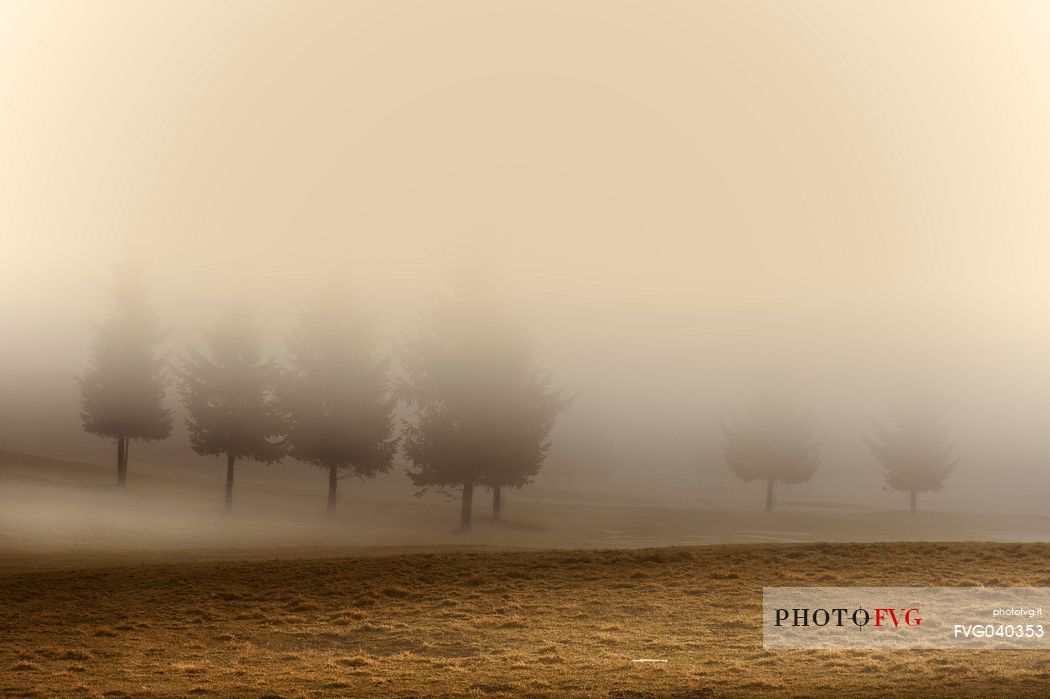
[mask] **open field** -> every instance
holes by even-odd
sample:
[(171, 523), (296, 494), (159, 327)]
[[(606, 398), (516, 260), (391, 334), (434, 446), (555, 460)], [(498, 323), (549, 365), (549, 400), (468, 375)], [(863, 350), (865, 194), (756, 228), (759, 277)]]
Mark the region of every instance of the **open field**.
[(318, 472), (315, 485), (238, 481), (233, 515), (222, 513), (222, 468), (215, 466), (216, 480), (132, 472), (127, 491), (113, 487), (113, 466), (66, 461), (0, 451), (0, 572), (189, 561), (264, 560), (271, 558), (313, 558), (426, 550), (469, 549), (635, 548), (736, 543), (929, 540), (1050, 541), (1050, 517), (923, 511), (912, 517), (907, 511), (859, 507), (797, 498), (785, 499), (771, 515), (762, 511), (762, 493), (726, 495), (698, 494), (696, 498), (670, 502), (634, 497), (609, 497), (538, 489), (506, 495), (505, 522), (491, 521), (484, 490), (475, 499), (475, 528), (467, 534), (454, 531), (458, 523), (458, 503), (433, 494), (421, 499), (364, 488), (358, 481), (343, 481), (336, 517), (324, 517), (324, 479)]
[[(337, 517), (323, 517), (323, 490), (240, 482), (234, 515), (221, 514), (221, 482), (134, 473), (128, 490), (113, 488), (110, 467), (1, 452), (0, 468), (0, 694), (11, 695), (550, 696), (942, 695), (1043, 695), (1050, 680), (1050, 657), (1041, 652), (815, 652), (765, 652), (760, 645), (761, 588), (765, 585), (1050, 585), (1050, 545), (1001, 541), (1050, 539), (1047, 518), (875, 510), (796, 500), (771, 515), (760, 511), (761, 502), (671, 504), (551, 492), (511, 497), (505, 522), (488, 520), (482, 500), (473, 532), (455, 533), (457, 503), (344, 489)], [(667, 663), (634, 663), (643, 657)]]
[[(892, 544), (739, 545), (630, 551), (456, 552), (314, 560), (151, 565), (72, 572), (45, 571), (0, 576), (0, 663), (3, 692), (12, 695), (392, 695), (677, 696), (818, 695), (859, 696), (882, 694), (944, 696), (1043, 695), (1050, 680), (1050, 658), (1044, 652), (765, 652), (760, 645), (761, 587), (772, 584), (971, 585), (1050, 585), (1050, 545), (910, 543)], [(665, 659), (667, 664), (632, 663), (637, 658)]]

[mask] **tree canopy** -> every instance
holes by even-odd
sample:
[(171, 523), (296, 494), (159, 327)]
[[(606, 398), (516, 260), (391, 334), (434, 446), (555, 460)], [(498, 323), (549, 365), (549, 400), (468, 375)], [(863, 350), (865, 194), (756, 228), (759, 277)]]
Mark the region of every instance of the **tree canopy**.
[(227, 483), (227, 509), (230, 505), (234, 462), (242, 458), (268, 464), (280, 460), (284, 453), (285, 421), (273, 396), (278, 366), (274, 360), (263, 358), (261, 325), (250, 310), (238, 307), (224, 312), (218, 322), (208, 327), (205, 333), (206, 350), (202, 352), (188, 347), (179, 376), (179, 391), (188, 413), (186, 422), (193, 450), (202, 455), (226, 455), (228, 464)]
[(743, 416), (732, 414), (723, 424), (722, 454), (730, 471), (744, 481), (763, 480), (767, 482), (767, 510), (772, 509), (772, 490), (775, 483), (796, 483), (808, 481), (819, 467), (821, 440), (816, 434), (815, 421), (812, 410), (793, 401), (774, 397), (765, 397), (748, 408)]
[[(502, 486), (518, 487), (531, 481), (541, 466), (549, 448), (549, 434), (558, 415), (569, 403), (560, 390), (551, 390), (549, 376), (541, 370), (532, 341), (491, 299), (480, 293), (460, 289), (440, 300), (402, 354), (403, 378), (400, 391), (415, 410), (414, 419), (405, 423), (405, 452), (414, 467), (408, 472), (414, 484), (423, 488), (464, 486), (463, 526), (469, 526), (470, 500), (475, 485), (489, 485), (497, 493)], [(498, 498), (494, 502), (498, 516)]]
[(220, 320), (208, 328), (205, 333), (206, 351), (201, 352), (189, 347), (179, 377), (179, 389), (188, 413), (187, 423), (192, 448), (200, 455), (225, 455), (268, 463), (278, 461), (283, 455), (284, 421), (274, 399), (274, 387), (278, 368), (273, 359), (264, 359), (262, 348), (262, 326), (248, 309), (236, 308), (224, 312)]
[(80, 415), (86, 432), (118, 440), (118, 482), (123, 484), (126, 477), (128, 440), (156, 440), (168, 438), (172, 428), (172, 412), (164, 404), (166, 386), (165, 359), (156, 349), (164, 336), (157, 315), (148, 300), (144, 281), (132, 260), (118, 267), (114, 280), (112, 313), (104, 321), (96, 325), (89, 363), (79, 380), (81, 395)]
[(943, 416), (928, 412), (918, 413), (911, 411), (907, 415), (899, 408), (889, 428), (875, 422), (872, 436), (864, 438), (871, 452), (882, 468), (886, 484), (890, 490), (912, 493), (912, 509), (915, 509), (914, 493), (940, 491), (957, 462), (953, 455), (955, 443), (950, 436), (947, 419)]
[(329, 471), (329, 511), (335, 507), (336, 479), (350, 476), (373, 477), (390, 469), (397, 451), (395, 416), (396, 400), (391, 387), (389, 361), (378, 353), (375, 323), (360, 307), (351, 302), (350, 296), (337, 286), (331, 286), (322, 291), (314, 304), (302, 310), (295, 327), (288, 337), (287, 370), (281, 382), (280, 399), (289, 420), (287, 441), (290, 456)]

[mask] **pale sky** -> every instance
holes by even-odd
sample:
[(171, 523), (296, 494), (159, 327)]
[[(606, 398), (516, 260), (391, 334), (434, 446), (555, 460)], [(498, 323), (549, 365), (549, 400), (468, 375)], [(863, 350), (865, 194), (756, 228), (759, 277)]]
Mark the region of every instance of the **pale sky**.
[(767, 362), (784, 362), (827, 390), (930, 370), (988, 400), (988, 405), (1010, 404), (1012, 386), (1025, 386), (1029, 419), (1050, 402), (1050, 10), (1039, 2), (312, 2), (6, 2), (0, 3), (0, 309), (7, 371), (32, 363), (75, 372), (83, 360), (89, 320), (102, 314), (110, 263), (130, 243), (148, 256), (158, 307), (184, 339), (221, 304), (242, 297), (258, 302), (278, 333), (293, 308), (325, 274), (348, 275), (391, 321), (391, 336), (410, 323), (435, 280), (467, 263), (489, 267), (515, 311), (534, 324), (560, 381), (586, 394), (628, 396), (655, 407), (671, 393), (675, 410)]

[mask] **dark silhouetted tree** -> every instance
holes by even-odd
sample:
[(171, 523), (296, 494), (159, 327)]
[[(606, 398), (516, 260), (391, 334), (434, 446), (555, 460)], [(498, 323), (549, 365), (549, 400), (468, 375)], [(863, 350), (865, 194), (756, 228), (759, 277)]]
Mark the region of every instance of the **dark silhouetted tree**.
[(811, 410), (774, 397), (768, 397), (747, 411), (743, 418), (732, 414), (723, 424), (722, 454), (730, 471), (745, 482), (764, 480), (767, 486), (765, 508), (767, 512), (772, 511), (774, 484), (779, 483), (800, 483), (811, 479), (818, 467), (820, 458), (820, 440), (815, 433), (815, 422)]
[(422, 487), (461, 488), (461, 530), (471, 527), (473, 492), (476, 485), (490, 486), (493, 493), (493, 516), (499, 518), (502, 487), (519, 487), (531, 481), (541, 467), (550, 445), (548, 436), (557, 416), (569, 403), (558, 390), (550, 390), (548, 377), (540, 368), (531, 342), (486, 295), (462, 289), (439, 302), (415, 338), (404, 348), (402, 393), (415, 411), (414, 419), (405, 423), (405, 453), (415, 468), (408, 472), (414, 484)]
[(330, 286), (321, 295), (317, 302), (300, 313), (297, 325), (288, 338), (289, 354), (287, 371), (281, 382), (280, 399), (289, 420), (288, 443), (290, 456), (324, 469), (328, 476), (327, 512), (335, 511), (338, 479), (350, 477), (371, 478), (390, 469), (397, 450), (394, 413), (397, 403), (392, 391), (388, 360), (379, 356), (374, 322), (336, 286)]
[(905, 415), (899, 412), (890, 428), (875, 423), (873, 436), (865, 437), (865, 441), (882, 468), (887, 489), (910, 493), (910, 509), (913, 514), (917, 511), (917, 493), (940, 491), (957, 462), (953, 457), (954, 443), (950, 436), (946, 418), (928, 413)]
[(114, 309), (105, 321), (97, 325), (89, 365), (79, 379), (81, 394), (81, 419), (86, 432), (117, 440), (117, 484), (126, 487), (130, 440), (147, 441), (165, 439), (171, 434), (172, 414), (164, 405), (166, 383), (164, 358), (157, 353), (157, 346), (164, 336), (156, 314), (148, 301), (142, 277), (133, 259), (118, 267), (113, 288)]
[(193, 450), (200, 455), (225, 456), (227, 464), (225, 506), (227, 511), (231, 510), (235, 463), (240, 458), (269, 464), (281, 460), (284, 450), (285, 422), (273, 396), (278, 367), (274, 361), (263, 357), (261, 324), (256, 321), (253, 312), (240, 308), (223, 313), (219, 321), (207, 328), (205, 333), (206, 349), (204, 353), (188, 348), (178, 380), (180, 394), (188, 413), (186, 422)]

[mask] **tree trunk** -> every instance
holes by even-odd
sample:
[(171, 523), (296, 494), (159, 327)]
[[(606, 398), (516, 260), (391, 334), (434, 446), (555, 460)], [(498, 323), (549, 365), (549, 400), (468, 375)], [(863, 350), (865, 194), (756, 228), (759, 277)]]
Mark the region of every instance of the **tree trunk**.
[(329, 515), (334, 515), (336, 504), (337, 484), (338, 478), (337, 467), (333, 465), (329, 467), (329, 476), (327, 506), (326, 513)]
[(773, 506), (773, 490), (774, 480), (767, 480), (767, 486), (765, 508), (765, 512), (772, 512)]
[(117, 455), (117, 485), (121, 487), (126, 487), (127, 463), (127, 437), (118, 436)]
[(462, 494), (461, 519), (460, 531), (469, 531), (471, 528), (472, 512), (472, 503), (474, 483), (466, 483), (463, 485)]
[(910, 491), (910, 508), (911, 514), (915, 514), (917, 510), (917, 504), (916, 491)]
[(232, 454), (227, 454), (227, 469), (225, 493), (225, 511), (229, 513), (232, 509), (232, 504), (234, 473), (235, 458)]
[(495, 520), (500, 520), (501, 516), (501, 507), (502, 503), (501, 496), (501, 486), (497, 485), (493, 487), (493, 494), (492, 517)]

